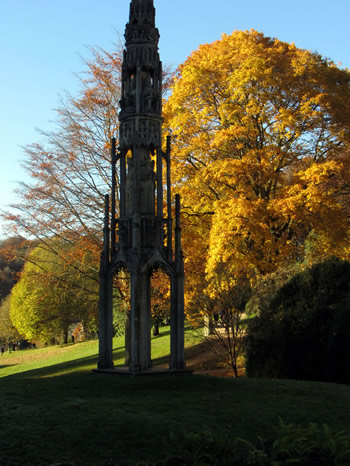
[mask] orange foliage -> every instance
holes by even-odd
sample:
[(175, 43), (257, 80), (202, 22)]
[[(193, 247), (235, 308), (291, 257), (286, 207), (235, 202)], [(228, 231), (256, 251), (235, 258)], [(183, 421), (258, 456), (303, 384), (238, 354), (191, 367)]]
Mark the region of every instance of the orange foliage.
[(200, 46), (180, 68), (165, 110), (166, 125), (173, 137), (173, 149), (175, 183), (182, 196), (184, 224), (184, 250), (186, 257), (187, 281), (186, 298), (191, 307), (205, 309), (209, 300), (236, 286), (243, 276), (252, 282), (257, 278), (296, 261), (301, 261), (308, 255), (319, 259), (333, 255), (349, 259), (349, 211), (350, 73), (318, 55), (253, 31), (237, 31), (213, 43)]

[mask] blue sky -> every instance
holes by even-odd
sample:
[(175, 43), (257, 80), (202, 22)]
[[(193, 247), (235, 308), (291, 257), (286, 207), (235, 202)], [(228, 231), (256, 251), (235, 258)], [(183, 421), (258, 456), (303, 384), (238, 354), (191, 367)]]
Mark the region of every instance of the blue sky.
[[(13, 192), (17, 181), (26, 180), (21, 165), (24, 158), (21, 146), (42, 140), (36, 129), (48, 130), (54, 128), (55, 110), (59, 104), (59, 96), (66, 90), (74, 95), (78, 88), (78, 81), (75, 75), (84, 69), (82, 57), (89, 58), (88, 46), (100, 46), (108, 50), (112, 48), (119, 34), (123, 34), (129, 11), (130, 0), (0, 0), (0, 57), (1, 61), (0, 92), (0, 210), (17, 199)], [(202, 43), (208, 43), (220, 38), (222, 33), (230, 34), (234, 30), (255, 29), (267, 35), (288, 42), (293, 42), (299, 47), (317, 52), (350, 69), (350, 46), (349, 33), (350, 0), (244, 0), (154, 0), (157, 12), (156, 22), (161, 34), (160, 52), (163, 63), (178, 65)]]

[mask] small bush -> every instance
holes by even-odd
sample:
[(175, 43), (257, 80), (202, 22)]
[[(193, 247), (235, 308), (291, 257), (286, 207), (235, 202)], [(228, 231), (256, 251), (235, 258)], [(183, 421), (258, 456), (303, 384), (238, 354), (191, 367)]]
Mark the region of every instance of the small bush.
[(350, 464), (350, 435), (344, 432), (338, 432), (332, 431), (326, 424), (320, 425), (311, 422), (308, 426), (297, 426), (293, 424), (285, 424), (281, 420), (279, 430), (276, 440), (267, 443), (261, 440), (261, 447), (256, 449), (250, 448), (245, 464), (254, 465), (272, 465), (299, 464), (304, 466), (325, 465), (340, 465), (344, 466)]
[(195, 433), (185, 433), (176, 436), (172, 435), (166, 445), (169, 457), (157, 463), (142, 462), (138, 465), (177, 466), (249, 466), (255, 466), (297, 464), (304, 466), (312, 466), (317, 465), (321, 466), (332, 465), (345, 466), (350, 464), (350, 435), (346, 433), (333, 431), (326, 425), (311, 423), (307, 426), (300, 426), (292, 424), (285, 424), (281, 419), (275, 440), (265, 440), (260, 438), (257, 445), (242, 439), (233, 439), (229, 437), (220, 438), (209, 432)]
[(248, 376), (275, 377), (350, 383), (350, 374), (348, 367), (350, 356), (350, 263), (333, 259), (316, 265), (305, 271), (296, 275), (278, 291), (271, 301), (269, 308), (262, 311), (249, 323), (246, 341), (246, 367)]

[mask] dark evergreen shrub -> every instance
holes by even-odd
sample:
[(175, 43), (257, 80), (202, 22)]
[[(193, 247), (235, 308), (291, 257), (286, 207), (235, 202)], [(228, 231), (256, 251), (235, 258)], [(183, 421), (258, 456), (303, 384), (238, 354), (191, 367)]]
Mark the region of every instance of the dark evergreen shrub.
[(322, 263), (317, 264), (305, 271), (296, 275), (278, 291), (271, 301), (269, 309), (263, 311), (249, 323), (246, 341), (246, 365), (248, 376), (289, 378), (350, 383), (350, 263), (336, 259), (331, 259)]

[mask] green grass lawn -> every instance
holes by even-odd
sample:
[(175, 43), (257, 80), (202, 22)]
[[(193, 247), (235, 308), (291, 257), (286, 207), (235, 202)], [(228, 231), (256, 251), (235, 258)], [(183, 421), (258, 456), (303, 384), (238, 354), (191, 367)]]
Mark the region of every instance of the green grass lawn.
[[(239, 436), (255, 442), (258, 436), (272, 439), (280, 416), (286, 421), (305, 425), (311, 422), (326, 423), (333, 429), (350, 431), (350, 387), (332, 384), (281, 380), (219, 378), (199, 375), (187, 376), (150, 376), (140, 377), (110, 376), (91, 372), (97, 362), (97, 341), (64, 346), (4, 354), (0, 361), (0, 423), (0, 465), (48, 465), (66, 461), (85, 466), (95, 466), (111, 464), (133, 465), (142, 460), (157, 461), (167, 456), (166, 445), (170, 432), (179, 435), (183, 432), (212, 432), (216, 437)], [(165, 327), (161, 336), (153, 339), (152, 352), (155, 363), (165, 363), (169, 350), (169, 332)], [(122, 338), (114, 340), (115, 364), (122, 364), (124, 350)], [(187, 332), (187, 347), (199, 343)]]

